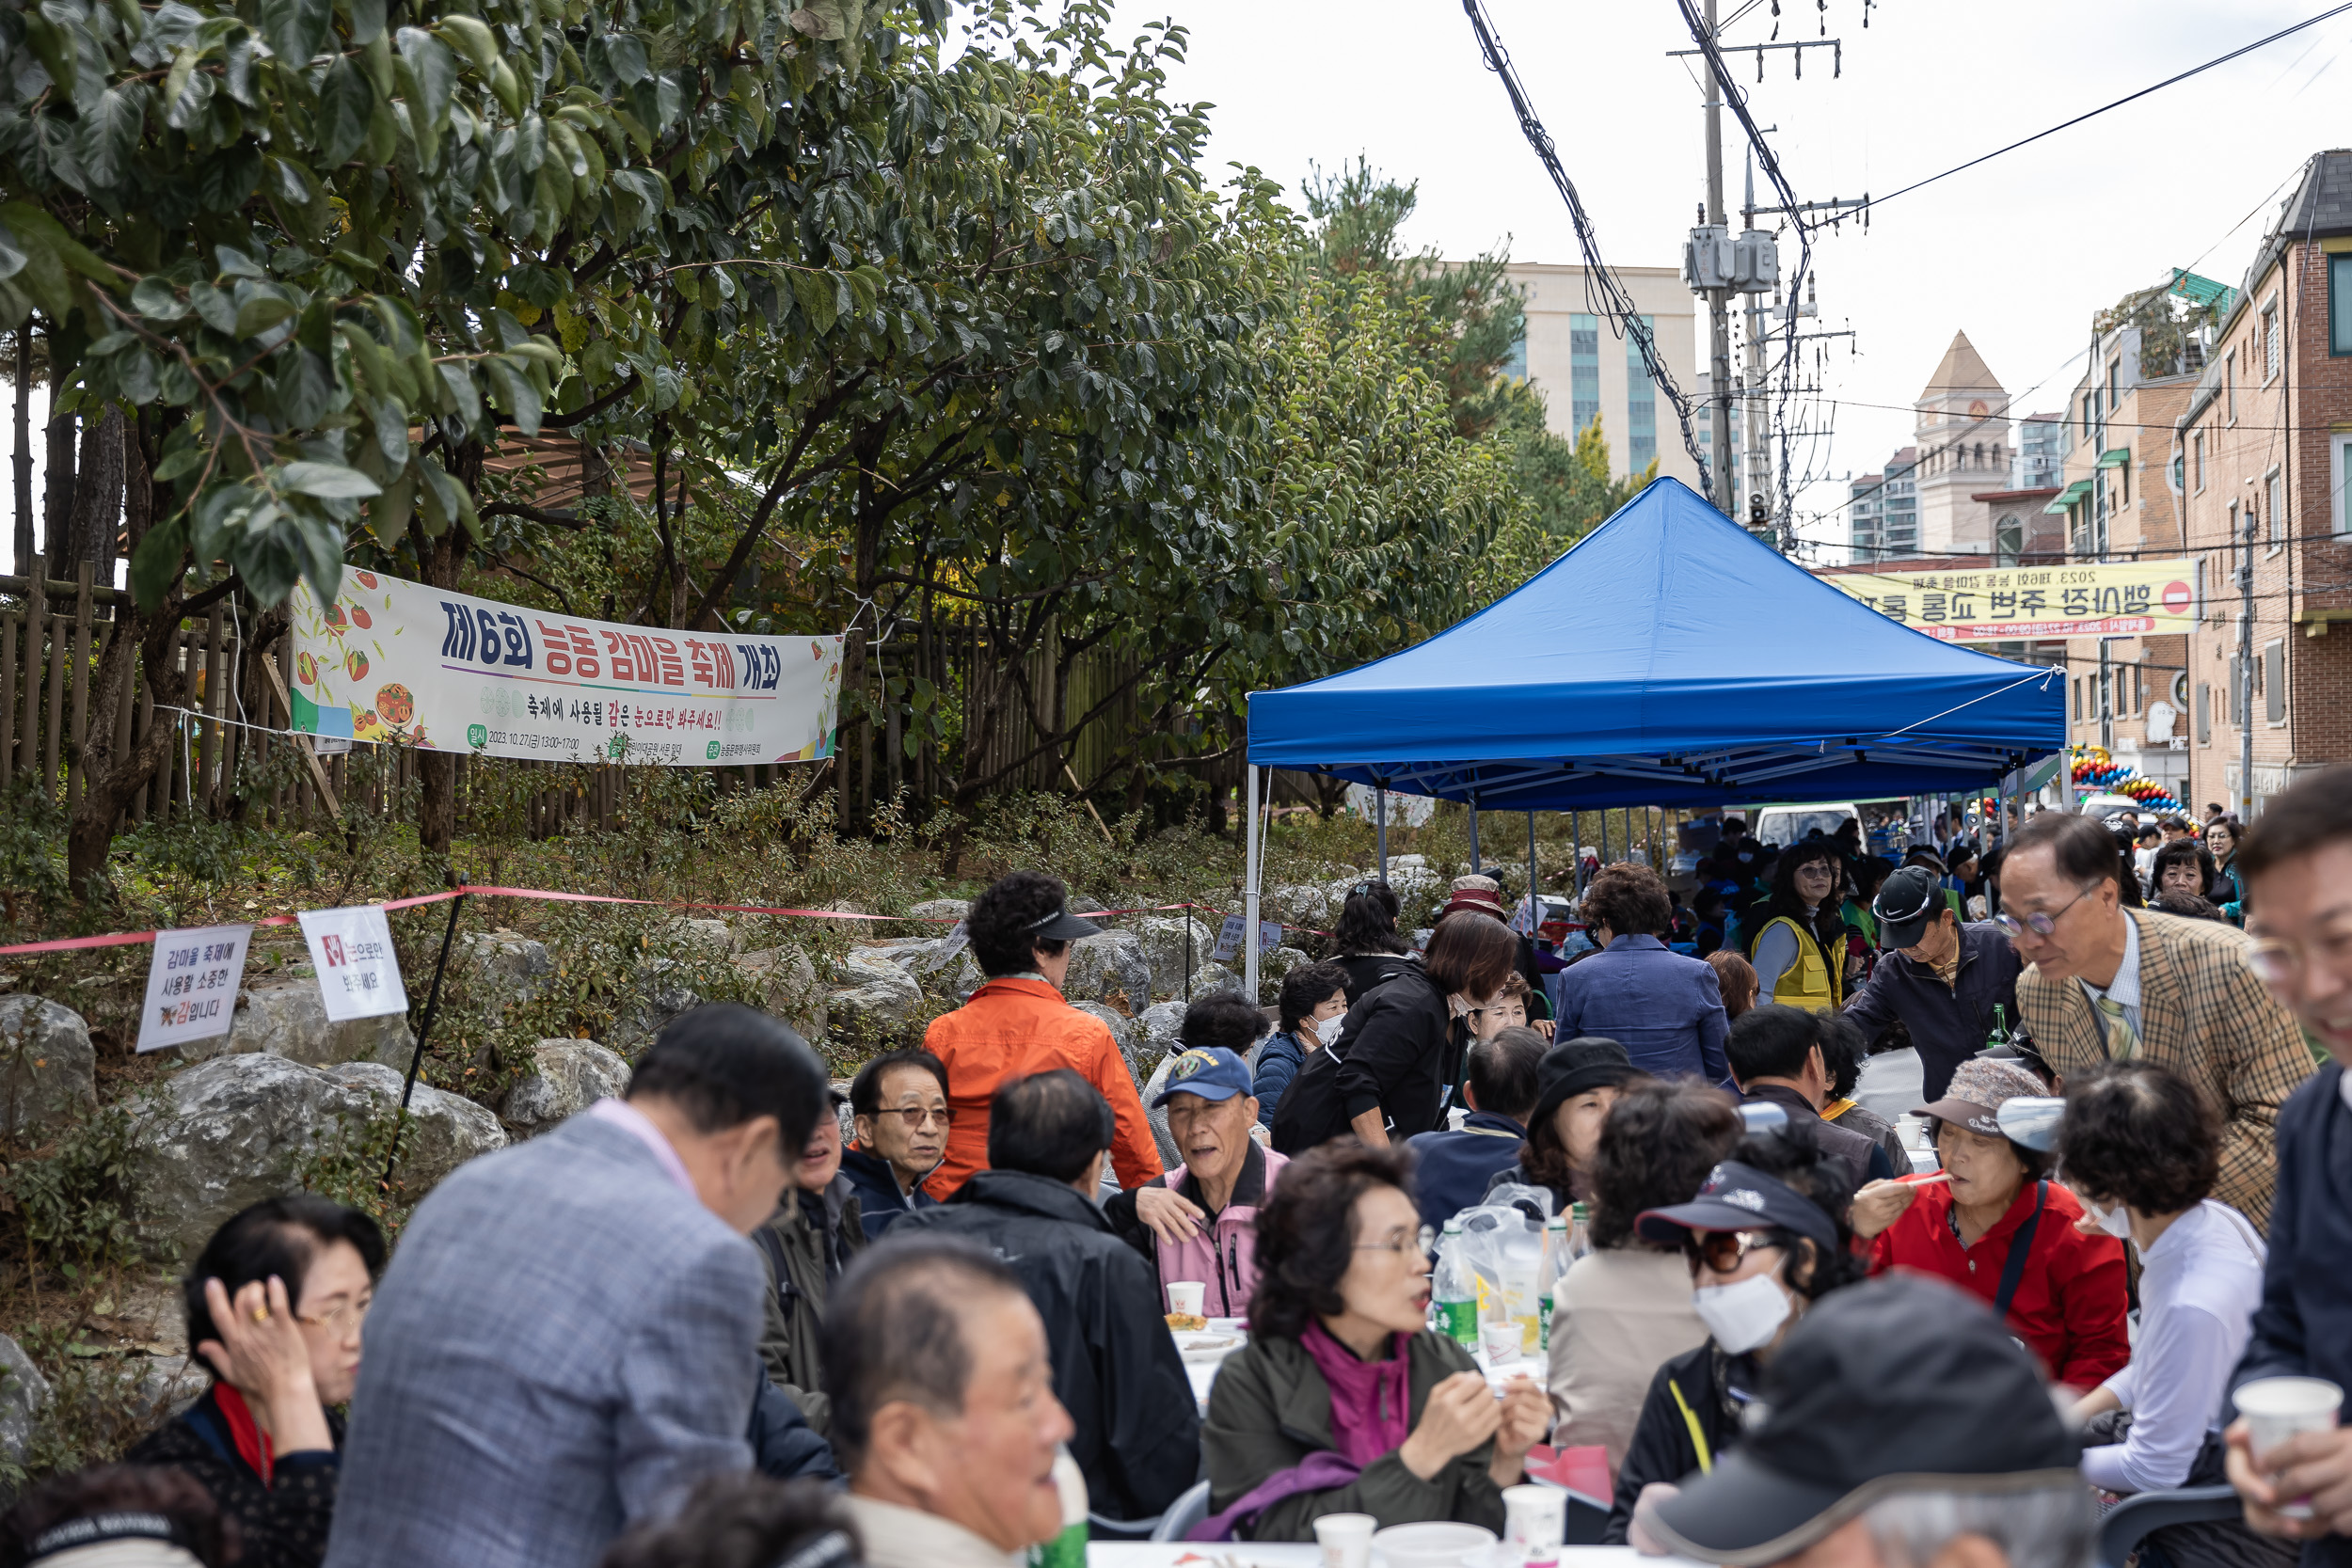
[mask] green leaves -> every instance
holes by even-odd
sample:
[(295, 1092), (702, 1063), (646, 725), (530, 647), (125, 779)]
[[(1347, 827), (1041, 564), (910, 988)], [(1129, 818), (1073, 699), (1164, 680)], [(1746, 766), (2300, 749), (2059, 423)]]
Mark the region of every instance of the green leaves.
[(271, 51), (285, 62), (294, 66), (306, 65), (326, 46), (332, 17), (331, 0), (256, 0), (256, 11), (261, 29)]
[(330, 167), (346, 163), (358, 152), (368, 135), (375, 100), (374, 90), (364, 71), (348, 56), (341, 56), (331, 65), (320, 88), (317, 126), (317, 154), (321, 163)]

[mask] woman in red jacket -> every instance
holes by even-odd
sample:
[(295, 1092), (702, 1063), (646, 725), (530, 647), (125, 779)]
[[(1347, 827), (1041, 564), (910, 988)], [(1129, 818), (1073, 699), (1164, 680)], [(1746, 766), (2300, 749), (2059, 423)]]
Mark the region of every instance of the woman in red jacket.
[(1853, 1230), (1871, 1242), (1871, 1272), (1900, 1268), (1942, 1276), (1992, 1304), (2017, 1338), (2040, 1356), (2054, 1382), (2082, 1390), (2095, 1387), (2128, 1363), (2125, 1268), (2122, 1246), (2112, 1236), (2077, 1229), (2083, 1209), (2064, 1186), (2048, 1179), (2049, 1157), (2009, 1141), (2001, 1132), (1994, 1114), (2005, 1100), (2048, 1092), (2031, 1072), (2013, 1062), (1978, 1057), (1961, 1063), (1944, 1098), (1915, 1113), (1929, 1118), (1944, 1172), (1924, 1179), (1874, 1181), (1862, 1188), (1853, 1206)]

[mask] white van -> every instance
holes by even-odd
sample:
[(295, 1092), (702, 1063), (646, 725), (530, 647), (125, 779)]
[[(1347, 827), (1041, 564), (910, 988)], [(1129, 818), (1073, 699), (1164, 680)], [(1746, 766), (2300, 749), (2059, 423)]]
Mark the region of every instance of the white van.
[(1853, 802), (1828, 802), (1824, 803), (1769, 805), (1747, 808), (1745, 812), (1753, 839), (1785, 847), (1805, 840), (1817, 828), (1823, 837), (1833, 837), (1847, 819), (1860, 820), (1860, 812)]

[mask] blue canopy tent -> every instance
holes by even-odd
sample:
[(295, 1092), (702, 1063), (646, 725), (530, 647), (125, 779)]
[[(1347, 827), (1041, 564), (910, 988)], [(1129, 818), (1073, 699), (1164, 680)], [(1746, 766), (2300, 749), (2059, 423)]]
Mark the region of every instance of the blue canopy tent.
[(1741, 531), (1677, 480), (1659, 479), (1552, 564), (1488, 609), (1417, 645), (1339, 675), (1249, 696), (1248, 763), (1324, 773), (1395, 791), (1441, 797), (1489, 810), (1534, 811), (1949, 794), (1992, 783), (2065, 741), (2064, 673), (1996, 658), (1910, 630), (1816, 578)]

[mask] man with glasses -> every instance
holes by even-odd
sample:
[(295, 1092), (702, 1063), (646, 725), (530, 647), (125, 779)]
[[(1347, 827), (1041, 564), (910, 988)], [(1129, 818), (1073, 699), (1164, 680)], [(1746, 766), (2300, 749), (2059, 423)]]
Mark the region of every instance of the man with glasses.
[[(2308, 776), (2267, 803), (2237, 859), (2247, 885), (2254, 967), (2326, 1063), (2288, 1101), (2277, 1120), (2278, 1178), (2263, 1296), (2234, 1384), (2275, 1376), (2310, 1376), (2352, 1388), (2352, 1078), (2344, 1069), (2352, 1059), (2352, 767), (2337, 766)], [(2229, 1476), (2245, 1500), (2248, 1522), (2260, 1531), (2303, 1542), (2302, 1561), (2315, 1568), (2352, 1564), (2352, 1429), (2297, 1434), (2265, 1449), (2257, 1467), (2243, 1421), (2227, 1432)], [(2277, 1511), (2283, 1500), (2309, 1497), (2312, 1517), (2291, 1519)]]
[(943, 1163), (952, 1114), (947, 1098), (947, 1075), (946, 1066), (930, 1051), (910, 1048), (888, 1051), (869, 1060), (851, 1082), (849, 1097), (856, 1145), (842, 1153), (841, 1172), (858, 1195), (861, 1222), (867, 1240), (874, 1239), (902, 1215), (937, 1203), (921, 1184)]
[(2280, 1107), (2311, 1072), (2312, 1059), (2292, 1016), (2265, 989), (2249, 960), (2248, 938), (2229, 927), (2122, 906), (2120, 894), (2122, 868), (2115, 838), (2097, 820), (2051, 813), (2026, 824), (2003, 863), (2001, 924), (2026, 966), (2017, 980), (2017, 1002), (2039, 1052), (2062, 1081), (2105, 1061), (2146, 1056), (2201, 1085), (2224, 1117), (2220, 1176), (2214, 1196), (2266, 1227), (2275, 1180), (2273, 1138)]

